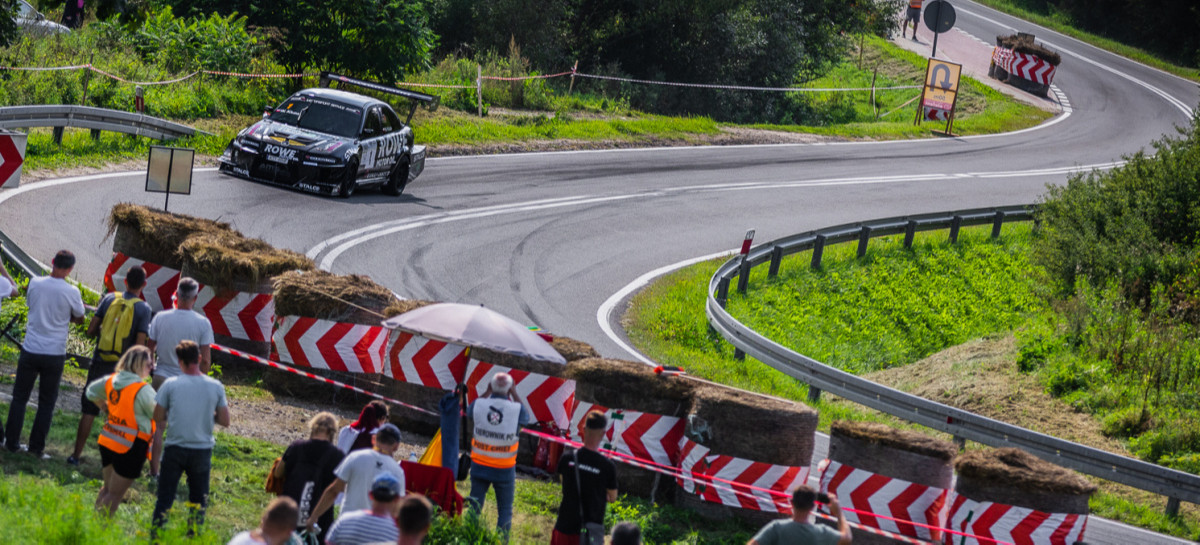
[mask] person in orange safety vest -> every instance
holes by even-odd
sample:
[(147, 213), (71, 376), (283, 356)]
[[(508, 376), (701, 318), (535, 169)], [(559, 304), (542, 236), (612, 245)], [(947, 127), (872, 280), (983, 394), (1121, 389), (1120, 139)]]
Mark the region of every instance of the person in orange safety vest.
[(86, 397), (107, 410), (107, 418), (99, 437), (103, 482), (95, 504), (96, 509), (111, 516), (115, 513), (131, 484), (139, 478), (151, 451), (150, 446), (155, 429), (153, 417), (156, 392), (146, 380), (153, 371), (151, 352), (146, 346), (137, 345), (125, 352), (117, 363), (116, 372), (92, 381), (85, 390)]
[(918, 41), (916, 35), (918, 22), (920, 17), (923, 0), (909, 0), (908, 6), (906, 11), (905, 18), (902, 22), (902, 37), (906, 37), (908, 23), (911, 22), (913, 30), (912, 41)]
[(489, 487), (495, 487), (497, 503), (497, 528), (507, 536), (511, 526), (512, 510), (515, 487), (515, 470), (520, 427), (530, 423), (531, 418), (521, 398), (515, 390), (513, 377), (507, 373), (497, 373), (492, 378), (484, 395), (471, 403), (467, 413), (473, 418), (471, 449), (471, 490), (468, 500), (469, 506), (477, 512), (481, 510)]

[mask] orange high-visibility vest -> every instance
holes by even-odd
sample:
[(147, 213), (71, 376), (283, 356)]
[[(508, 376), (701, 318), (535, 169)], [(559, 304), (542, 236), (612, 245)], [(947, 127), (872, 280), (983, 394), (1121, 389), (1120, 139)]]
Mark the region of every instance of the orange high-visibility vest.
[[(115, 389), (113, 385), (117, 374), (113, 373), (107, 380), (105, 384), (106, 403), (108, 416), (100, 434), (98, 442), (102, 446), (118, 454), (124, 454), (131, 449), (136, 439), (141, 439), (149, 443), (155, 430), (155, 423), (151, 421), (151, 433), (141, 433), (137, 424), (135, 408), (136, 398), (142, 387), (148, 386), (146, 382), (137, 382), (120, 389)], [(150, 457), (149, 450), (146, 458)]]
[(909, 0), (909, 7), (911, 8), (920, 9), (922, 6), (923, 0)]
[(480, 398), (475, 401), (473, 414), (474, 424), (471, 458), (473, 462), (484, 466), (502, 469), (515, 467), (517, 457), (521, 404), (507, 399), (489, 398)]

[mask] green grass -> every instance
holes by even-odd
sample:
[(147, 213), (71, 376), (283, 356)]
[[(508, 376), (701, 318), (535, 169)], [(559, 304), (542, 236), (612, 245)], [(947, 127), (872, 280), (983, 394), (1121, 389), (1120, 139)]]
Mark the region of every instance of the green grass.
[(1176, 65), (1142, 49), (1106, 38), (1078, 29), (1060, 17), (1049, 14), (1031, 11), (1017, 6), (1012, 0), (977, 0), (982, 4), (1008, 14), (1016, 16), (1098, 47), (1189, 80), (1200, 81), (1200, 70)]
[(643, 115), (628, 119), (574, 119), (568, 114), (549, 115), (539, 114), (531, 116), (513, 116), (506, 119), (465, 117), (461, 116), (436, 118), (427, 124), (414, 124), (419, 142), (429, 145), (450, 144), (475, 145), (497, 143), (517, 143), (535, 140), (621, 141), (649, 141), (653, 139), (686, 140), (705, 135), (714, 135), (720, 132), (719, 125), (710, 119), (701, 117), (690, 118)]

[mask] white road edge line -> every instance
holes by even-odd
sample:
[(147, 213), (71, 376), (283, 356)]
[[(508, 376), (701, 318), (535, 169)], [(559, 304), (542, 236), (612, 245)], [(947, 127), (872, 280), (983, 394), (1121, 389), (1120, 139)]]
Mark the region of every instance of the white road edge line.
[[(125, 171), (112, 173), (94, 174), (66, 178), (46, 180), (24, 184), (16, 188), (0, 190), (0, 204), (13, 197), (27, 192), (45, 188), (76, 183), (93, 180), (122, 177), (138, 174), (145, 171)], [(208, 167), (204, 168), (194, 169), (194, 172), (209, 172), (216, 171), (217, 167)]]

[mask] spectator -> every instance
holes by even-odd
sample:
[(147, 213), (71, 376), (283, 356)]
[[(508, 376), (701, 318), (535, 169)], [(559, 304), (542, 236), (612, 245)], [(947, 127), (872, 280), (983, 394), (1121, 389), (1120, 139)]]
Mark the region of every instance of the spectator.
[[(309, 439), (293, 442), (283, 454), (281, 463), (277, 465), (275, 477), (284, 481), (282, 494), (296, 501), (299, 507), (299, 515), (298, 522), (306, 520), (320, 495), (336, 478), (334, 471), (346, 456), (331, 443), (337, 428), (337, 419), (329, 412), (320, 412), (309, 421)], [(328, 509), (317, 521), (320, 530), (317, 537), (319, 543), (324, 543), (327, 533), (333, 522), (333, 511)]]
[(827, 503), (831, 514), (837, 519), (839, 529), (835, 530), (827, 526), (812, 524), (810, 518), (819, 494), (811, 487), (803, 484), (793, 492), (791, 503), (793, 511), (791, 519), (781, 519), (771, 522), (762, 529), (749, 541), (747, 545), (850, 545), (852, 538), (851, 531), (837, 501), (836, 496), (829, 494)]
[(183, 340), (188, 340), (198, 345), (200, 352), (200, 374), (207, 375), (211, 366), (211, 352), (210, 345), (214, 342), (212, 326), (208, 319), (200, 313), (193, 310), (199, 293), (199, 285), (193, 278), (183, 277), (178, 283), (175, 294), (176, 308), (163, 311), (155, 315), (150, 325), (147, 345), (157, 353), (157, 363), (153, 381), (154, 387), (158, 390), (167, 378), (178, 376), (183, 373), (174, 348)]
[(558, 462), (558, 475), (562, 481), (562, 497), (551, 541), (551, 545), (579, 545), (584, 523), (591, 523), (603, 525), (607, 503), (617, 500), (617, 481), (615, 465), (597, 450), (608, 427), (608, 418), (600, 411), (591, 411), (585, 416), (582, 447), (572, 453), (564, 453)]
[(371, 437), (378, 431), (379, 427), (388, 422), (389, 412), (386, 403), (380, 400), (371, 400), (362, 410), (357, 420), (341, 429), (338, 433), (337, 446), (343, 453), (348, 454), (353, 451), (364, 449), (369, 449), (372, 445)]
[(403, 483), (391, 473), (383, 472), (374, 477), (369, 490), (370, 508), (342, 513), (329, 532), (328, 541), (331, 545), (361, 545), (384, 542), (395, 543), (400, 538), (396, 520), (397, 508), (403, 493)]
[(315, 523), (333, 504), (338, 494), (345, 492), (341, 510), (342, 514), (369, 508), (369, 492), (376, 477), (381, 473), (391, 473), (399, 482), (400, 494), (404, 493), (405, 474), (393, 456), (400, 444), (401, 435), (399, 429), (394, 425), (389, 423), (382, 426), (375, 435), (373, 449), (356, 451), (347, 456), (335, 470), (336, 479), (324, 490), (319, 501), (304, 523), (305, 528), (312, 529)]
[[(152, 472), (159, 474), (157, 498), (152, 520), (156, 528), (165, 524), (167, 513), (174, 503), (180, 478), (186, 473), (189, 493), (189, 535), (193, 535), (203, 521), (208, 499), (212, 452), (215, 442), (213, 434), (214, 423), (229, 427), (231, 420), (224, 387), (219, 381), (200, 373), (200, 349), (194, 342), (186, 340), (178, 343), (175, 351), (183, 373), (164, 382), (156, 397), (155, 419), (157, 427), (154, 439), (154, 456), (151, 461)], [(161, 475), (157, 466), (161, 459)]]
[(22, 449), (20, 442), (26, 409), (35, 381), (39, 382), (37, 410), (26, 451), (42, 460), (50, 457), (44, 453), (46, 439), (51, 424), (66, 356), (66, 344), (70, 323), (83, 324), (85, 312), (79, 289), (65, 281), (75, 265), (75, 255), (63, 249), (54, 256), (50, 275), (31, 279), (26, 290), (26, 299), (28, 308), (26, 332), (20, 352), (10, 406), (5, 427), (6, 448), (12, 453)]
[(610, 545), (641, 545), (642, 541), (640, 527), (634, 522), (625, 521), (614, 526), (611, 537)]
[(432, 503), (424, 496), (420, 494), (410, 494), (401, 500), (397, 517), (400, 534), (398, 545), (420, 545), (428, 533), (431, 523), (433, 511)]
[(91, 403), (103, 403), (106, 407), (107, 418), (98, 440), (103, 474), (103, 484), (96, 501), (96, 508), (110, 516), (115, 513), (132, 483), (138, 479), (151, 452), (150, 443), (154, 434), (155, 391), (145, 380), (152, 372), (152, 353), (145, 346), (134, 346), (124, 353), (115, 368), (115, 373), (100, 377), (88, 383), (84, 396)]
[[(145, 345), (152, 313), (150, 306), (141, 299), (143, 289), (146, 283), (146, 273), (141, 266), (133, 266), (127, 273), (125, 280), (126, 290), (118, 301), (116, 293), (106, 294), (101, 300), (87, 330), (88, 337), (99, 337), (88, 371), (86, 383), (90, 384), (98, 379), (112, 374), (125, 351), (136, 345)], [(78, 466), (87, 440), (91, 433), (94, 420), (100, 411), (98, 405), (89, 400), (86, 389), (81, 397), (81, 415), (73, 452), (67, 459), (68, 464)]]
[(918, 41), (916, 34), (917, 30), (918, 22), (920, 18), (923, 0), (909, 0), (908, 4), (902, 24), (902, 38), (906, 36), (908, 24), (911, 23), (913, 30), (912, 41)]
[(253, 530), (239, 533), (230, 540), (227, 545), (282, 545), (291, 541), (293, 537), (293, 532), (297, 525), (298, 517), (298, 507), (293, 499), (280, 495), (271, 501), (263, 513), (259, 527)]
[(471, 403), (467, 413), (473, 418), (473, 429), (470, 476), (471, 480), (471, 491), (467, 502), (476, 512), (481, 511), (489, 487), (495, 487), (498, 515), (497, 528), (506, 535), (510, 532), (515, 484), (515, 470), (520, 426), (529, 424), (530, 418), (519, 396), (513, 388), (514, 380), (508, 373), (497, 373), (493, 377), (484, 396)]

